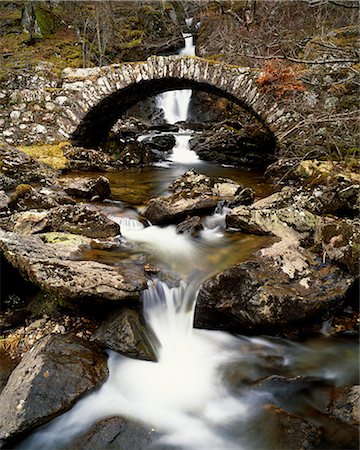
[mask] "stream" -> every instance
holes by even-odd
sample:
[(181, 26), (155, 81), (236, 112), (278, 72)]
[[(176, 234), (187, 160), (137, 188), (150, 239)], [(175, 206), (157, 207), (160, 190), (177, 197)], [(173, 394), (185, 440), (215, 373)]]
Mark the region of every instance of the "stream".
[[(238, 262), (247, 260), (259, 249), (275, 242), (274, 238), (238, 233), (225, 229), (225, 210), (220, 207), (204, 220), (204, 229), (198, 238), (177, 234), (174, 225), (145, 227), (139, 219), (145, 204), (152, 197), (162, 195), (171, 181), (191, 168), (211, 176), (227, 177), (253, 188), (258, 199), (274, 192), (274, 188), (259, 172), (221, 166), (200, 161), (195, 153), (189, 150), (190, 131), (180, 130), (175, 136), (176, 144), (172, 154), (161, 166), (106, 173), (111, 183), (112, 200), (91, 207), (100, 209), (120, 224), (122, 238), (135, 246), (127, 250), (88, 250), (85, 258), (112, 264), (144, 254), (156, 263), (160, 263), (181, 276), (181, 282), (176, 285), (153, 278), (142, 298), (145, 319), (156, 335), (160, 344), (157, 349), (158, 363), (143, 361), (128, 358), (109, 350), (109, 377), (102, 387), (79, 401), (72, 409), (35, 432), (17, 448), (31, 450), (66, 448), (74, 437), (85, 432), (96, 422), (106, 417), (123, 416), (154, 428), (160, 434), (149, 448), (157, 449), (278, 449), (281, 427), (272, 419), (271, 404), (282, 408), (291, 413), (298, 414), (315, 424), (326, 427), (323, 417), (324, 407), (329, 398), (329, 387), (356, 383), (358, 379), (357, 344), (351, 340), (331, 338), (324, 334), (300, 343), (268, 336), (242, 336), (220, 331), (193, 329), (193, 319), (197, 293), (201, 283), (212, 275)], [(163, 109), (168, 124), (186, 120), (191, 91), (183, 90), (159, 94), (156, 105)], [(186, 45), (181, 54), (195, 55), (191, 34), (185, 34)], [(86, 177), (99, 175), (86, 172)]]

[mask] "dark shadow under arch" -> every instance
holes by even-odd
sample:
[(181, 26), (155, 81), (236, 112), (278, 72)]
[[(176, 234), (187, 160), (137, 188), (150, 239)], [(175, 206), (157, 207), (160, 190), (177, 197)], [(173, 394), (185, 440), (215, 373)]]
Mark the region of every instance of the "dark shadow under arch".
[(71, 140), (73, 144), (87, 148), (97, 148), (105, 141), (112, 127), (123, 114), (134, 105), (148, 98), (170, 90), (187, 89), (202, 91), (222, 97), (239, 105), (246, 110), (262, 123), (272, 137), (273, 141), (273, 152), (276, 145), (276, 141), (275, 137), (263, 119), (250, 107), (243, 101), (231, 94), (210, 84), (195, 81), (187, 79), (171, 78), (156, 79), (143, 81), (132, 84), (109, 95), (102, 100), (87, 113), (71, 137)]

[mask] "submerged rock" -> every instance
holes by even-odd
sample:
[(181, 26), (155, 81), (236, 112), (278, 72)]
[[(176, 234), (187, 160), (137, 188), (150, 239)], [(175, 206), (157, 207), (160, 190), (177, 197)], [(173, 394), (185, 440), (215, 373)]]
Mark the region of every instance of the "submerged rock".
[(79, 198), (90, 199), (96, 198), (102, 200), (106, 198), (109, 198), (111, 193), (109, 180), (105, 176), (100, 176), (97, 178), (78, 178), (66, 180), (64, 190), (67, 194)]
[(109, 348), (130, 357), (143, 360), (153, 361), (157, 361), (156, 349), (159, 345), (157, 338), (151, 330), (146, 325), (139, 312), (128, 308), (112, 313), (109, 318), (102, 322), (91, 338), (91, 340), (104, 347)]
[(238, 264), (215, 276), (203, 284), (198, 295), (195, 313), (195, 326), (202, 328), (212, 328), (243, 332), (251, 332), (258, 330), (274, 333), (280, 333), (285, 329), (303, 324), (309, 326), (313, 323), (319, 323), (325, 318), (329, 318), (335, 311), (341, 307), (354, 279), (334, 266), (325, 265), (309, 252), (294, 244), (290, 244), (284, 240), (263, 251), (253, 260)]
[(82, 300), (105, 302), (139, 299), (140, 291), (146, 287), (147, 279), (137, 271), (132, 272), (127, 265), (114, 268), (107, 265), (92, 261), (86, 261), (72, 260), (75, 247), (61, 244), (45, 244), (38, 236), (24, 236), (14, 233), (0, 232), (0, 249), (7, 261), (25, 277), (41, 289), (62, 301), (70, 302)]
[(0, 441), (2, 445), (6, 445), (23, 434), (30, 431), (69, 409), (81, 396), (100, 385), (106, 378), (108, 374), (106, 355), (93, 344), (71, 335), (50, 335), (37, 342), (35, 346), (25, 355), (20, 363), (11, 374), (7, 383), (0, 396), (1, 407), (0, 414)]
[(258, 420), (260, 421), (258, 435), (265, 435), (267, 450), (284, 450), (295, 449), (310, 450), (316, 448), (320, 442), (321, 432), (321, 428), (296, 415), (287, 412), (273, 404), (266, 404), (263, 408), (263, 412)]
[(129, 419), (115, 416), (101, 420), (92, 426), (89, 431), (79, 436), (65, 447), (69, 450), (71, 449), (84, 450), (106, 450), (104, 449), (115, 450), (123, 449), (130, 450), (140, 450), (148, 448), (161, 436), (160, 432), (154, 429)]

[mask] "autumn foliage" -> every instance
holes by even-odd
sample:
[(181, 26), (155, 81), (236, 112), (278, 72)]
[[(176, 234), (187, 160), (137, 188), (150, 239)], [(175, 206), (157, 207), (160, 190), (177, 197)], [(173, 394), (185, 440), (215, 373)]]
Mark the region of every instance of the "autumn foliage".
[(283, 65), (279, 60), (266, 61), (262, 71), (256, 81), (262, 91), (267, 93), (271, 93), (278, 99), (286, 96), (293, 95), (299, 92), (303, 92), (305, 88), (302, 82), (298, 78), (295, 71), (292, 67)]

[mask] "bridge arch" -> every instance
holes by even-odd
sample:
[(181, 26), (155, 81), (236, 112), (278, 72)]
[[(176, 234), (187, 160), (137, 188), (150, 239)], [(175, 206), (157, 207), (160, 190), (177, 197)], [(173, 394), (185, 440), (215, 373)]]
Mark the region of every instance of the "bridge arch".
[(101, 144), (116, 121), (131, 107), (147, 98), (169, 90), (180, 89), (190, 89), (203, 91), (223, 97), (241, 106), (252, 114), (277, 138), (294, 120), (291, 113), (286, 111), (275, 102), (272, 96), (261, 92), (256, 82), (259, 72), (253, 69), (226, 65), (195, 57), (185, 57), (172, 56), (168, 57), (151, 57), (146, 62), (130, 63), (87, 69), (64, 69), (63, 74), (63, 89), (67, 99), (67, 105), (59, 116), (58, 121), (60, 132), (75, 143), (85, 147), (95, 147)]

